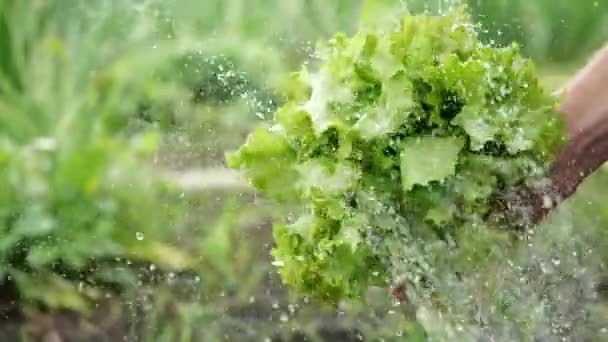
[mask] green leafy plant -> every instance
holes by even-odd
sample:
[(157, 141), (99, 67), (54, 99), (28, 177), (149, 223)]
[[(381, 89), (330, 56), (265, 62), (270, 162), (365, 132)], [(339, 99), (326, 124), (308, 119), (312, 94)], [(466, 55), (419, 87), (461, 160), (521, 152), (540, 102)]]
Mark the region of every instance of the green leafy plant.
[(114, 289), (138, 285), (138, 277), (131, 264), (156, 264), (164, 269), (179, 270), (191, 264), (190, 258), (169, 245), (169, 231), (174, 217), (182, 210), (175, 190), (157, 178), (147, 165), (156, 152), (160, 133), (154, 129), (128, 131), (129, 125), (146, 99), (159, 93), (160, 86), (148, 71), (166, 59), (165, 52), (156, 52), (152, 43), (146, 48), (140, 48), (155, 39), (155, 30), (142, 30), (144, 24), (126, 2), (89, 1), (85, 6), (77, 1), (19, 1), (1, 0), (0, 5), (0, 156), (0, 183), (3, 189), (0, 199), (0, 216), (2, 235), (0, 242), (0, 275), (6, 288), (14, 287), (20, 300), (53, 308), (87, 309), (90, 300)]
[[(229, 153), (228, 162), (232, 167), (244, 169), (255, 187), (276, 200), (298, 204), (302, 208), (299, 217), (273, 227), (276, 240), (275, 263), (284, 281), (304, 294), (333, 302), (343, 298), (360, 298), (370, 286), (386, 286), (395, 281), (406, 284), (410, 301), (420, 307), (418, 315), (431, 321), (439, 319), (436, 312), (451, 313), (439, 330), (451, 337), (477, 335), (466, 327), (473, 320), (476, 305), (468, 304), (465, 295), (486, 279), (481, 275), (508, 257), (518, 240), (515, 230), (485, 220), (493, 206), (493, 196), (502, 189), (521, 184), (534, 186), (543, 179), (547, 166), (564, 140), (562, 123), (555, 112), (555, 100), (540, 87), (532, 62), (520, 56), (518, 46), (499, 48), (482, 44), (473, 25), (461, 9), (444, 16), (405, 16), (391, 29), (362, 30), (351, 38), (339, 34), (319, 49), (320, 63), (315, 71), (304, 70), (294, 76), (289, 101), (276, 111), (273, 125), (256, 129), (237, 153)], [(484, 297), (484, 305), (501, 308), (496, 302), (513, 300), (515, 294), (508, 289), (504, 296)], [(504, 306), (501, 312), (517, 322), (533, 319), (530, 312), (510, 313)], [(523, 324), (512, 333), (527, 331)]]

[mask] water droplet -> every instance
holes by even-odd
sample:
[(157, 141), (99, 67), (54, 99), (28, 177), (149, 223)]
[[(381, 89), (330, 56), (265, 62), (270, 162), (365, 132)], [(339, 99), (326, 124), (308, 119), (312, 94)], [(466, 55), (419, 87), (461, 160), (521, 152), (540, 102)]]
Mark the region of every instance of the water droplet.
[(557, 258), (552, 258), (552, 262), (555, 266), (559, 266), (561, 264), (561, 260)]
[(551, 197), (547, 195), (543, 196), (543, 208), (550, 209), (553, 207), (553, 201)]
[(288, 322), (289, 319), (287, 314), (284, 313), (280, 315), (280, 321), (286, 323), (284, 322)]
[(254, 303), (256, 299), (255, 298), (254, 296), (250, 296), (249, 301), (249, 303)]
[(198, 283), (202, 280), (201, 279), (200, 276), (195, 276), (194, 279), (195, 282)]
[(149, 267), (150, 272), (151, 271), (155, 271), (156, 270), (156, 266), (155, 264), (151, 264)]
[(136, 232), (136, 238), (139, 242), (140, 241), (144, 240), (144, 233), (142, 232)]

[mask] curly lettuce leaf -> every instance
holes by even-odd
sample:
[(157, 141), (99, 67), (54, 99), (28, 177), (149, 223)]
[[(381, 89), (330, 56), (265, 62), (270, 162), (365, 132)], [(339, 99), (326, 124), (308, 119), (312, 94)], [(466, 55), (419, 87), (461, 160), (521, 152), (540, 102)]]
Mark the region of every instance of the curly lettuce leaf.
[(297, 173), (292, 164), (296, 161), (296, 153), (287, 142), (285, 138), (277, 134), (270, 132), (265, 129), (258, 129), (250, 135), (245, 145), (236, 153), (227, 154), (228, 165), (234, 168), (244, 168), (248, 170), (247, 174), (253, 186), (260, 190), (268, 193), (278, 199), (286, 199), (293, 198), (294, 194), (292, 190), (293, 184), (297, 178)]
[(448, 177), (454, 174), (458, 160), (458, 156), (464, 145), (463, 141), (456, 137), (419, 137), (415, 138), (409, 138), (404, 141), (400, 157), (401, 179), (402, 186), (405, 191), (409, 191), (416, 185), (420, 185), (425, 186), (434, 181), (442, 182)]

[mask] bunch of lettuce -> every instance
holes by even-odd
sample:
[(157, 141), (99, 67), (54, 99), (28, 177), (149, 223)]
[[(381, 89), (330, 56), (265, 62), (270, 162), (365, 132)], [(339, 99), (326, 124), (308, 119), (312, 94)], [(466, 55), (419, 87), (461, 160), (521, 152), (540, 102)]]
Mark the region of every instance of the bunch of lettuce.
[(511, 246), (518, 241), (516, 230), (486, 219), (494, 207), (494, 195), (517, 185), (534, 183), (543, 179), (548, 165), (564, 140), (562, 122), (556, 114), (556, 101), (540, 87), (532, 62), (520, 56), (518, 46), (500, 47), (483, 45), (467, 15), (461, 10), (440, 16), (404, 16), (391, 29), (362, 29), (351, 38), (339, 34), (319, 48), (317, 66), (294, 74), (288, 90), (286, 103), (276, 111), (273, 122), (252, 132), (239, 151), (227, 155), (230, 167), (244, 169), (253, 186), (274, 199), (300, 208), (300, 212), (274, 227), (276, 241), (275, 262), (284, 281), (306, 295), (333, 302), (345, 298), (360, 298), (370, 286), (386, 286), (395, 280), (407, 286), (409, 299), (421, 303), (423, 298), (435, 308), (466, 307), (465, 303), (456, 303), (447, 294), (458, 289), (467, 278), (493, 262), (502, 260)]

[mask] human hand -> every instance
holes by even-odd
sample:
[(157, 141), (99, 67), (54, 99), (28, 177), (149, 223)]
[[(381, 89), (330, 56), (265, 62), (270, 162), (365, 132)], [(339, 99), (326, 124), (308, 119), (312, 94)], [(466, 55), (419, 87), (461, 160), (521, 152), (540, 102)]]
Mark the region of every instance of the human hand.
[(543, 189), (512, 189), (506, 194), (501, 194), (498, 199), (496, 213), (491, 213), (496, 217), (527, 225), (540, 223), (547, 213), (565, 199), (574, 194), (581, 182), (608, 160), (608, 45), (597, 52), (583, 68), (560, 90), (555, 94), (563, 99), (559, 110), (565, 121), (569, 140), (559, 153), (551, 166), (549, 173), (549, 184)]
[(568, 134), (573, 138), (584, 132), (587, 133), (596, 130), (594, 127), (608, 119), (608, 45), (596, 53), (586, 65), (557, 93), (563, 100), (561, 111), (564, 114), (568, 130)]

